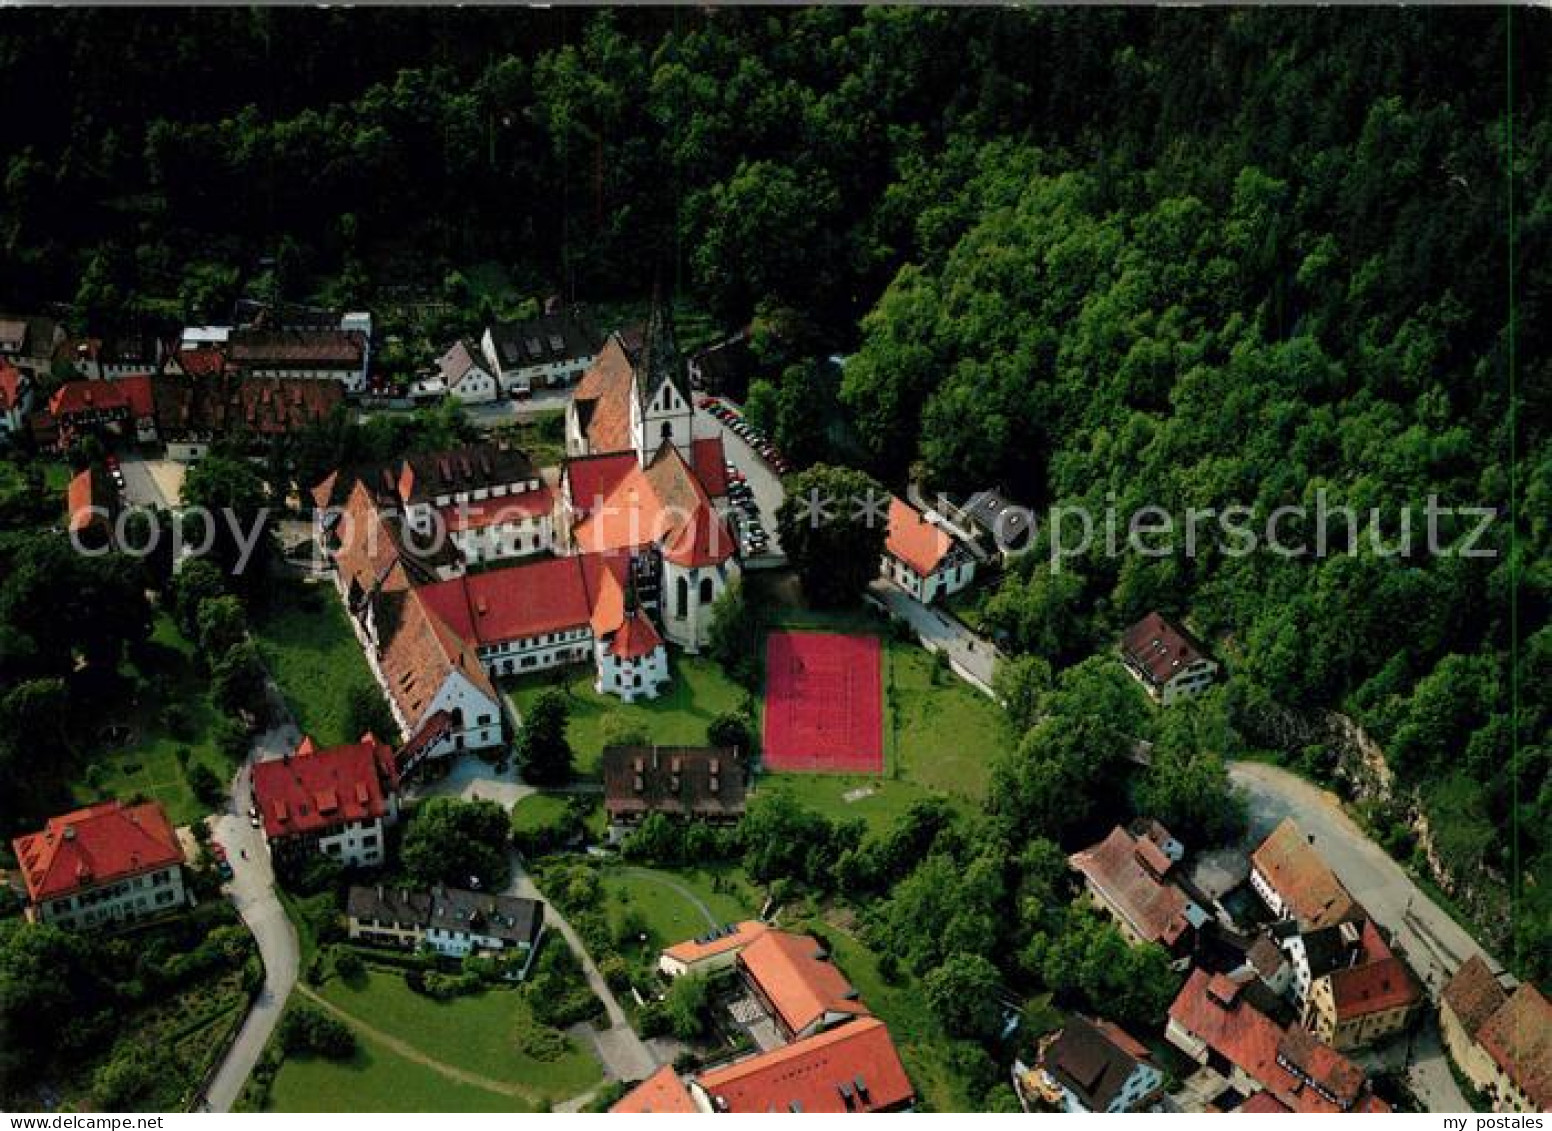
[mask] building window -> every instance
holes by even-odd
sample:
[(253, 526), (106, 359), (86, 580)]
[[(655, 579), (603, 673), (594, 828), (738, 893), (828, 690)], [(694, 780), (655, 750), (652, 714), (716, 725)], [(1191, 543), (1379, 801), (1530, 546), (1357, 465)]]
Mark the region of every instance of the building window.
[(700, 593), (699, 600), (702, 605), (708, 605), (712, 603), (714, 599), (714, 583), (712, 578), (708, 576), (702, 579), (700, 583)]
[(661, 440), (667, 440), (671, 439), (672, 431), (672, 423), (666, 421), (661, 425), (660, 434)]
[(681, 618), (687, 616), (689, 587), (687, 579), (681, 576), (677, 579), (676, 590), (676, 615)]

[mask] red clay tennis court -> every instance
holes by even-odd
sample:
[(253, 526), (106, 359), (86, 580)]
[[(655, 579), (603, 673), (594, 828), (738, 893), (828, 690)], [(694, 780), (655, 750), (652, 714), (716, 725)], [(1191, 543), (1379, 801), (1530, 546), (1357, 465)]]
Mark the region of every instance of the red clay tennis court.
[(881, 661), (877, 637), (808, 632), (776, 632), (767, 637), (763, 759), (767, 768), (778, 771), (882, 773), (883, 767)]

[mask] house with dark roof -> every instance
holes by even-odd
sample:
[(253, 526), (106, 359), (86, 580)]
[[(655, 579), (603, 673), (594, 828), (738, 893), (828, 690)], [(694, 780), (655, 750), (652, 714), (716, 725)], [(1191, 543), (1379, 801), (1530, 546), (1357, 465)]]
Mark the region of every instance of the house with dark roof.
[(1074, 1015), (1060, 1032), (1043, 1045), (1039, 1069), (1045, 1074), (1046, 1082), (1062, 1096), (1062, 1108), (1069, 1113), (1125, 1113), (1146, 1109), (1159, 1095), (1164, 1079), (1149, 1050), (1114, 1023)]
[(50, 374), (55, 360), (65, 356), (67, 337), (62, 327), (53, 319), (46, 316), (0, 313), (0, 358), (12, 365), (36, 386), (39, 381)]
[(1035, 529), (1035, 516), (1031, 510), (1012, 501), (999, 491), (990, 489), (980, 491), (969, 497), (959, 509), (961, 513), (976, 533), (980, 542), (1005, 560), (1016, 556), (1029, 548)]
[(344, 392), (337, 381), (248, 377), (222, 370), (203, 375), (166, 373), (155, 382), (153, 399), (156, 427), (169, 459), (190, 463), (204, 457), (214, 442), (248, 445), (291, 435), (326, 419), (344, 400)]
[(368, 733), (359, 742), (320, 749), (306, 736), (291, 755), (256, 763), (251, 770), (252, 796), (261, 821), (265, 843), (278, 866), (317, 852), (350, 867), (376, 867), (386, 859), (385, 830), (398, 819), (398, 772), (392, 747)]
[(617, 830), (629, 829), (652, 813), (724, 824), (737, 822), (744, 815), (746, 782), (743, 752), (726, 747), (606, 746), (601, 755), (605, 809), (610, 825)]
[(1293, 1112), (1316, 1114), (1389, 1111), (1388, 1105), (1374, 1095), (1366, 1075), (1360, 1067), (1298, 1025), (1282, 1027), (1257, 1004), (1249, 990), (1258, 984), (1251, 974), (1214, 974), (1195, 968), (1169, 1009), (1166, 1038), (1194, 1061), (1219, 1073), (1238, 1091), (1247, 1096), (1264, 1090)]
[(1152, 612), (1123, 632), (1120, 644), (1120, 655), (1127, 669), (1156, 701), (1167, 706), (1180, 699), (1197, 695), (1208, 688), (1216, 677), (1218, 666), (1206, 653), (1205, 648), (1192, 636), (1157, 612)]
[(1275, 917), (1297, 921), (1302, 929), (1308, 930), (1342, 923), (1358, 915), (1361, 909), (1292, 818), (1285, 818), (1252, 853), (1250, 877), (1251, 886)]
[(351, 320), (366, 317), (347, 315), (338, 327), (289, 328), (248, 327), (232, 330), (227, 343), (227, 355), (231, 363), (246, 376), (282, 379), (332, 380), (339, 383), (347, 393), (359, 393), (365, 388), (370, 356), (370, 318), (362, 326)]
[(115, 799), (49, 819), (41, 831), (16, 838), (11, 844), (28, 897), (27, 919), (68, 929), (115, 927), (175, 910), (187, 902), (183, 878), (184, 853), (161, 805), (152, 801), (130, 806)]
[(598, 353), (601, 336), (584, 306), (574, 306), (550, 309), (536, 318), (493, 324), (486, 329), (480, 343), (481, 353), (490, 371), (496, 375), (503, 395), (525, 394), (534, 389), (572, 385), (592, 364)]
[(739, 401), (744, 399), (756, 367), (754, 355), (749, 343), (749, 329), (745, 327), (732, 335), (706, 346), (690, 355), (686, 366), (692, 388)]
[(1150, 837), (1151, 826), (1144, 826), (1140, 836), (1118, 826), (1101, 842), (1069, 857), (1069, 865), (1083, 876), (1086, 890), (1094, 903), (1109, 914), (1132, 943), (1156, 943), (1177, 956), (1187, 954), (1210, 915), (1177, 881), (1178, 856), (1172, 855), (1167, 846), (1179, 844), (1155, 821), (1159, 835)]
[(1552, 1007), (1536, 986), (1526, 982), (1508, 993), (1481, 955), (1474, 955), (1462, 963), (1441, 994), (1439, 1018), (1443, 1042), (1454, 1063), (1472, 1084), (1491, 1099), (1494, 1112), (1544, 1112), (1552, 1109)]
[(544, 924), (544, 904), (538, 900), (438, 886), (427, 891), (412, 891), (384, 886), (355, 885), (350, 888), (346, 902), (350, 938), (372, 944), (411, 948), (426, 947), (448, 958), (462, 958), (472, 955), (514, 955), (523, 960), (525, 972), (537, 948)]

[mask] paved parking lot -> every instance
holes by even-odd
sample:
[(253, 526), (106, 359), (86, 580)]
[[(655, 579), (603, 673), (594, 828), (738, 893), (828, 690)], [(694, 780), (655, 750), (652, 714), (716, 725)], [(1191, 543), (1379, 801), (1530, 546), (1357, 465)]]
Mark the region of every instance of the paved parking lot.
[(769, 543), (765, 552), (750, 563), (757, 568), (776, 568), (786, 563), (776, 533), (775, 513), (785, 497), (780, 476), (747, 442), (705, 409), (697, 408), (694, 429), (697, 436), (721, 435), (727, 458), (744, 474), (753, 493), (760, 520), (769, 538)]

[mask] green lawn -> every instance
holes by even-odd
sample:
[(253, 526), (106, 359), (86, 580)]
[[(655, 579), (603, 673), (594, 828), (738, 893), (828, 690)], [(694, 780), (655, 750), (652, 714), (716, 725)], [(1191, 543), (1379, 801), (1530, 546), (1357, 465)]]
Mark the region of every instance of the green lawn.
[(901, 779), (977, 802), (985, 797), (991, 765), (1008, 740), (1000, 706), (949, 672), (936, 668), (932, 655), (914, 645), (892, 641), (887, 646), (886, 743), (893, 751), (892, 773)]
[[(167, 615), (158, 613), (153, 623), (151, 640), (123, 670), (126, 679), (117, 701), (104, 703), (100, 716), (78, 720), (83, 771), (71, 787), (74, 799), (84, 805), (109, 798), (128, 799), (139, 795), (162, 803), (174, 825), (187, 824), (204, 815), (209, 809), (194, 797), (179, 759), (179, 750), (188, 750), (187, 765), (207, 764), (224, 783), (233, 769), (211, 740), (211, 731), (220, 714), (210, 698), (206, 676), (194, 665), (194, 649)], [(129, 744), (112, 748), (102, 728), (109, 724), (125, 725), (130, 731)], [(141, 690), (135, 691), (134, 676), (141, 680)]]
[(295, 585), (274, 591), (254, 628), (264, 660), (281, 690), (300, 729), (324, 746), (354, 741), (361, 736), (348, 733), (347, 695), (357, 685), (377, 687), (335, 592), (325, 585)]
[[(785, 773), (761, 776), (756, 783), (756, 792), (780, 792), (791, 796), (806, 808), (814, 810), (835, 821), (863, 819), (874, 832), (888, 828), (917, 800), (942, 795), (939, 791), (910, 781), (858, 775), (808, 774)], [(962, 806), (968, 805), (958, 795), (950, 795), (948, 800)], [(857, 796), (867, 790), (866, 796)]]
[[(606, 894), (610, 927), (616, 930), (628, 912), (636, 914), (645, 926), (647, 954), (654, 954), (664, 947), (704, 933), (711, 927), (753, 917), (758, 911), (758, 896), (734, 869), (688, 869), (671, 873), (633, 867), (606, 871), (600, 876)], [(679, 889), (690, 890), (710, 912), (714, 923), (709, 923), (701, 909)]]
[(497, 1081), (533, 1089), (552, 1101), (564, 1100), (598, 1084), (601, 1076), (593, 1057), (567, 1039), (567, 1051), (552, 1061), (538, 1060), (522, 1051), (523, 1036), (538, 1026), (517, 990), (492, 989), (440, 1003), (410, 990), (399, 973), (370, 970), (358, 984), (351, 985), (336, 977), (326, 981), (321, 994), (348, 1014), (447, 1065)]
[(604, 720), (612, 715), (643, 728), (652, 742), (664, 745), (704, 745), (708, 723), (721, 713), (738, 709), (747, 697), (747, 692), (728, 678), (717, 664), (704, 657), (686, 655), (675, 650), (671, 652), (669, 687), (659, 698), (626, 705), (612, 696), (599, 694), (592, 686), (594, 671), (590, 665), (571, 667), (536, 676), (523, 677), (507, 683), (507, 692), (520, 716), (544, 688), (559, 686), (567, 690), (571, 715), (568, 733), (580, 774), (596, 774), (604, 739)]
[(421, 1064), (407, 1060), (372, 1039), (358, 1034), (358, 1049), (348, 1061), (336, 1062), (316, 1057), (287, 1057), (275, 1078), (265, 1110), (279, 1112), (509, 1112), (522, 1108), (517, 1098), (453, 1080)]

